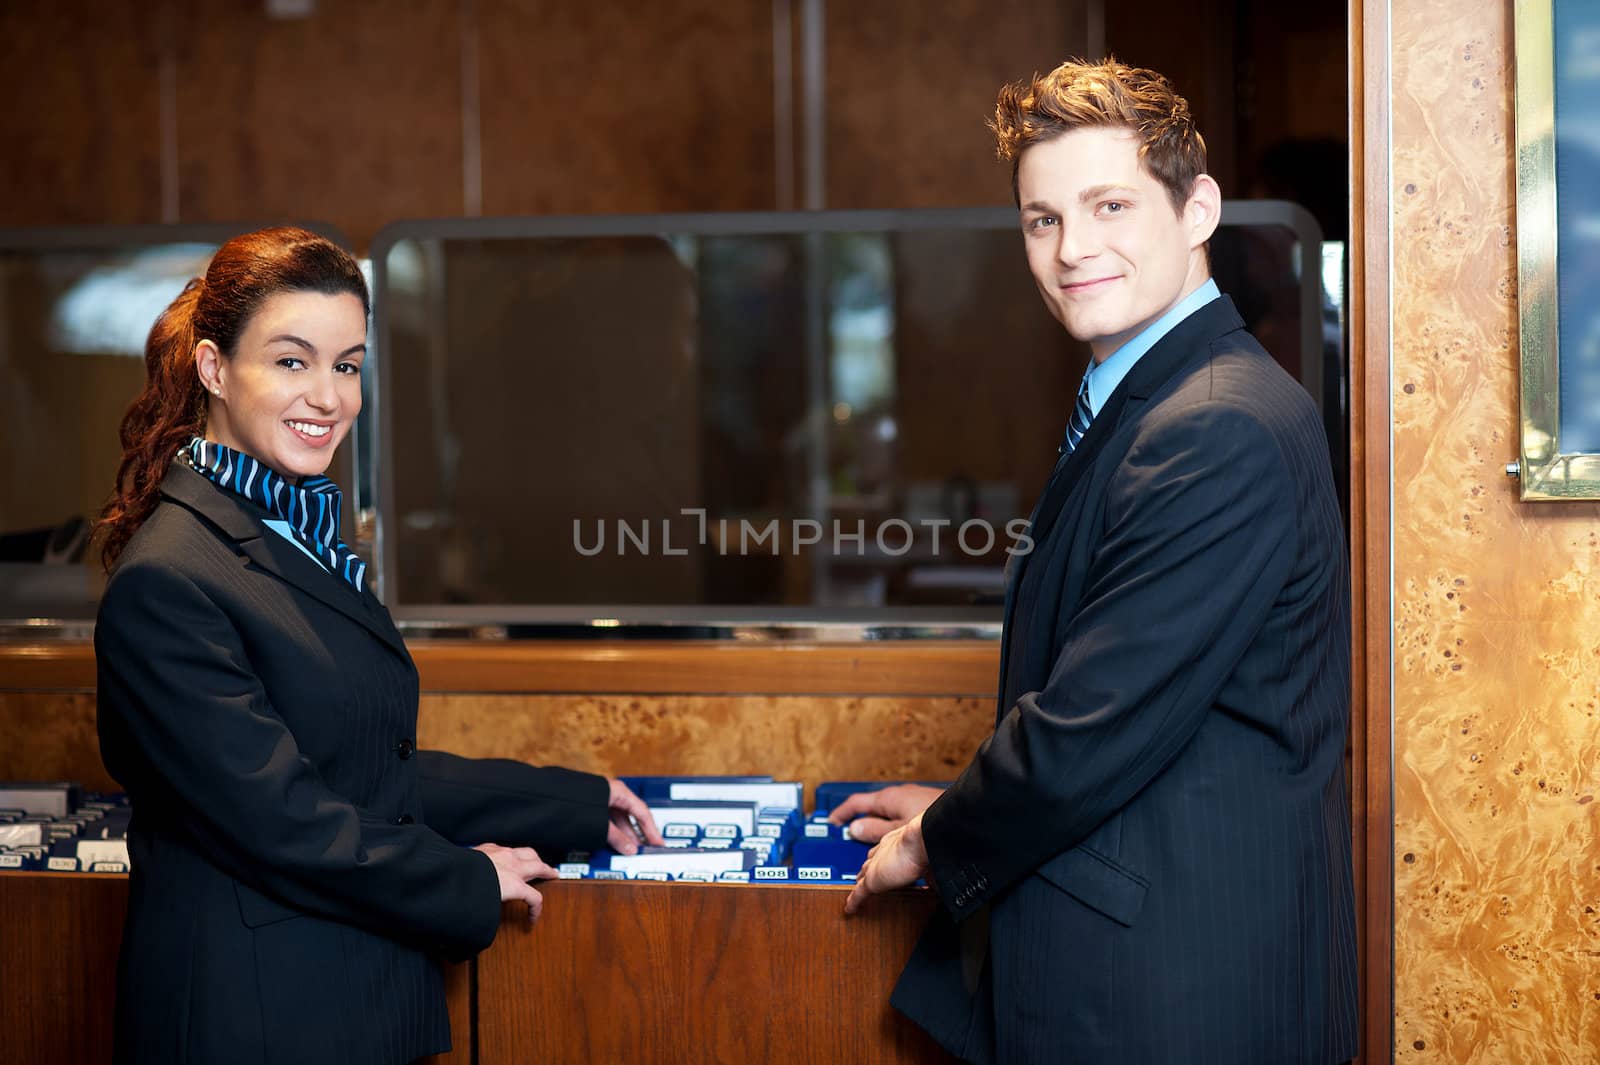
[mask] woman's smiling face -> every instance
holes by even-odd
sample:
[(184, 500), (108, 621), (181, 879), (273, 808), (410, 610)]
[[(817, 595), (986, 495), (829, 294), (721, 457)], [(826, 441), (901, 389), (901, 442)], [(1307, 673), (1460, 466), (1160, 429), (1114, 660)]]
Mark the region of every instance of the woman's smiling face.
[(324, 474), (362, 407), (360, 376), (366, 350), (366, 315), (359, 297), (346, 293), (332, 295), (311, 291), (287, 291), (268, 296), (248, 322), (230, 358), (223, 356), (212, 341), (202, 340), (196, 347), (196, 368), (210, 396), (206, 438), (252, 456), (287, 477), (298, 478)]

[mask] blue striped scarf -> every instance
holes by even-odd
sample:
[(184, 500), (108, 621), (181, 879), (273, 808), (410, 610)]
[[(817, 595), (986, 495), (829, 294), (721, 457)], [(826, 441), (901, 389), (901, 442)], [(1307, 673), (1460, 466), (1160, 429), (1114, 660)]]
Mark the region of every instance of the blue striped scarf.
[(289, 526), (297, 541), (336, 574), (361, 592), (367, 566), (339, 537), (342, 493), (332, 480), (324, 476), (303, 477), (297, 485), (246, 454), (196, 436), (178, 454), (194, 470), (218, 485), (260, 506)]

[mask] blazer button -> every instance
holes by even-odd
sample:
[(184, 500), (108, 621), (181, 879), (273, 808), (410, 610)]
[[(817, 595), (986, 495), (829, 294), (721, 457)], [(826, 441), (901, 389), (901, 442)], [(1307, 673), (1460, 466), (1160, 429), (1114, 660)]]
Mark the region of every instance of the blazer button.
[(406, 760), (410, 758), (414, 752), (415, 748), (412, 742), (409, 738), (402, 738), (399, 742), (395, 744), (393, 750), (401, 760)]
[(402, 826), (414, 824), (414, 818), (409, 814), (403, 814), (396, 817), (393, 823)]

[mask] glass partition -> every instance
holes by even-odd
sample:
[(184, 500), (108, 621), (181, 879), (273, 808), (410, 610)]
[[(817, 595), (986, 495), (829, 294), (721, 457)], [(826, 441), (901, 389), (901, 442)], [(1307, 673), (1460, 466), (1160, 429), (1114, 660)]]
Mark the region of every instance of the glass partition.
[[(373, 349), (366, 413), (335, 463), (360, 551), (377, 562), (382, 593), (412, 631), (489, 624), (506, 633), (525, 622), (541, 635), (627, 624), (630, 631), (704, 634), (734, 625), (833, 624), (884, 636), (988, 630), (998, 621), (1004, 566), (1050, 468), (1086, 353), (1048, 317), (1027, 273), (1013, 211), (981, 210), (479, 220), (404, 224), (385, 229), (375, 245)], [(92, 618), (102, 574), (86, 550), (88, 527), (108, 496), (118, 459), (117, 424), (143, 383), (142, 342), (155, 316), (239, 226), (0, 230), (0, 621)], [(1214, 271), (1255, 332), (1323, 405), (1338, 457), (1344, 450), (1341, 249), (1324, 248), (1306, 212), (1283, 203), (1230, 202), (1212, 248)]]
[[(400, 617), (583, 624), (744, 619), (998, 620), (1006, 559), (1024, 546), (1024, 519), (1050, 471), (1087, 353), (1049, 317), (1028, 275), (1013, 210), (977, 210), (475, 220), (401, 224), (382, 231), (374, 245), (374, 418), (361, 428), (361, 505), (375, 513), (383, 596)], [(1263, 342), (1327, 409), (1333, 432), (1342, 433), (1339, 308), (1332, 307), (1332, 389), (1323, 374), (1329, 363), (1323, 245), (1309, 214), (1287, 203), (1229, 202), (1213, 248), (1214, 271)]]

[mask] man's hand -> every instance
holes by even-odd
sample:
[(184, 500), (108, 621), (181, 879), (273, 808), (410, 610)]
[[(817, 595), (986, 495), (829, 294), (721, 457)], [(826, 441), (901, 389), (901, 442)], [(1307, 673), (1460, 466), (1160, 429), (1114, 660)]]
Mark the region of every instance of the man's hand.
[(848, 824), (847, 836), (860, 842), (875, 843), (884, 838), (886, 834), (918, 816), (942, 794), (942, 789), (914, 784), (901, 784), (870, 792), (859, 792), (848, 797), (830, 812), (828, 819), (833, 825)]
[(927, 872), (929, 862), (922, 836), (922, 815), (920, 811), (904, 825), (889, 832), (869, 853), (845, 905), (845, 915), (851, 915), (858, 911), (868, 896), (910, 886)]
[(619, 779), (608, 777), (610, 821), (606, 843), (616, 852), (629, 855), (637, 853), (641, 832), (645, 843), (658, 846), (664, 844), (664, 840), (646, 804), (641, 800)]
[(482, 844), (473, 848), (486, 854), (494, 865), (498, 878), (501, 901), (522, 900), (528, 905), (530, 923), (537, 920), (542, 910), (542, 895), (527, 882), (536, 879), (556, 879), (559, 875), (558, 871), (544, 862), (533, 848), (527, 847), (508, 848), (497, 844)]

